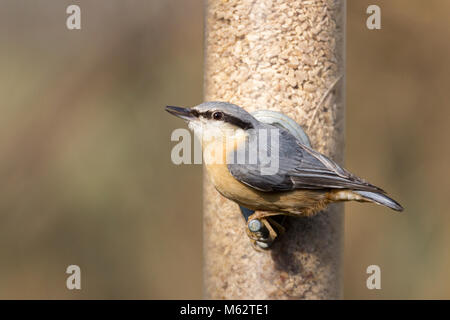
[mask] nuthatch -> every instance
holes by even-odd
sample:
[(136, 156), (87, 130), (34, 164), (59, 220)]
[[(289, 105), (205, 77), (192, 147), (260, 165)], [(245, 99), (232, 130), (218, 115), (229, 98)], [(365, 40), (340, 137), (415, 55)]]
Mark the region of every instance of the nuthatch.
[[(256, 211), (248, 220), (260, 219), (273, 233), (274, 231), (265, 220), (274, 215), (311, 216), (323, 210), (329, 203), (353, 200), (363, 202), (370, 202), (385, 206), (397, 211), (404, 210), (401, 205), (386, 195), (385, 191), (352, 174), (324, 155), (303, 144), (288, 131), (259, 121), (239, 106), (224, 102), (206, 102), (192, 108), (184, 108), (167, 106), (166, 111), (187, 121), (189, 126), (199, 137), (202, 142), (203, 153), (207, 149), (209, 153), (223, 155), (220, 161), (205, 164), (212, 182), (219, 193), (242, 206)], [(255, 161), (229, 161), (236, 158), (235, 154), (241, 152), (251, 158), (248, 149), (251, 142), (260, 139), (260, 131), (278, 130), (277, 141), (265, 147), (267, 152), (277, 153), (277, 171), (266, 175), (263, 170), (266, 162), (261, 161), (259, 151), (254, 155)]]

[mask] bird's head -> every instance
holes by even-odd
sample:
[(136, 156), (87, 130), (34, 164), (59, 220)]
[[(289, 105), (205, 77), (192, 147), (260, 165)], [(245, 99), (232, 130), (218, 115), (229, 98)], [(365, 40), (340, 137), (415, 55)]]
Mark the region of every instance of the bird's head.
[(214, 102), (206, 102), (191, 108), (186, 108), (170, 106), (166, 106), (166, 111), (188, 122), (188, 127), (203, 141), (213, 138), (213, 140), (222, 139), (225, 137), (230, 138), (237, 135), (245, 135), (247, 130), (254, 129), (258, 122), (254, 117), (242, 108), (236, 105), (229, 103), (212, 101)]

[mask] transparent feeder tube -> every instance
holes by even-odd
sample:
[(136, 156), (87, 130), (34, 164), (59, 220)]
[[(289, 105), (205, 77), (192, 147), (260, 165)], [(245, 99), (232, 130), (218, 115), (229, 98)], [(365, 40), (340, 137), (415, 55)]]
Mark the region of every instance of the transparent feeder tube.
[[(299, 123), (309, 136), (312, 147), (342, 164), (344, 147), (344, 88), (345, 0), (339, 0), (227, 0), (207, 0), (206, 4), (205, 61), (204, 101), (227, 101), (243, 107), (248, 111), (266, 109), (284, 113)], [(205, 172), (204, 187), (204, 298), (215, 299), (341, 299), (341, 282), (340, 261), (342, 252), (343, 210), (342, 205), (331, 205), (329, 209), (311, 218), (286, 218), (287, 230), (267, 252), (260, 252), (253, 249), (245, 232), (246, 224), (236, 204), (222, 197), (214, 188)]]

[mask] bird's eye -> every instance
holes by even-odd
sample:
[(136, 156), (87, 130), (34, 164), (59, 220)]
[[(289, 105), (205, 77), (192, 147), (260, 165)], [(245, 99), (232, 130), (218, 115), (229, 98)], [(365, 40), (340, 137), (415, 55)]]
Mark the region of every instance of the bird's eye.
[(223, 118), (224, 114), (221, 112), (217, 111), (216, 113), (215, 111), (212, 115), (212, 118), (215, 120), (221, 120)]

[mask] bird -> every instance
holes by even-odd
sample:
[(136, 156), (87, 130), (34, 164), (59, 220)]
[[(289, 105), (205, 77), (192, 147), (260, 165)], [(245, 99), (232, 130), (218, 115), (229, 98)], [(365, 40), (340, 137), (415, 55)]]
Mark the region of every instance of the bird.
[[(166, 111), (186, 121), (189, 127), (201, 141), (203, 154), (210, 157), (209, 161), (205, 161), (206, 170), (216, 190), (223, 196), (244, 207), (256, 211), (248, 220), (261, 219), (269, 229), (273, 237), (278, 236), (266, 219), (276, 215), (303, 217), (311, 217), (324, 210), (330, 203), (348, 201), (370, 202), (387, 207), (396, 211), (403, 211), (403, 207), (396, 201), (388, 196), (384, 190), (354, 175), (323, 154), (304, 144), (284, 128), (261, 122), (241, 107), (231, 103), (219, 101), (209, 101), (190, 108), (171, 106), (166, 106)], [(277, 165), (273, 172), (263, 172), (267, 167), (267, 161), (263, 161), (261, 154), (269, 154)], [(256, 143), (262, 140), (261, 132), (266, 132), (264, 138), (268, 137), (268, 132), (277, 133), (275, 143)], [(245, 155), (240, 157), (246, 161), (235, 161), (238, 154)], [(253, 150), (250, 145), (257, 145)], [(278, 224), (276, 228), (283, 229)], [(252, 156), (254, 161), (249, 160)]]

